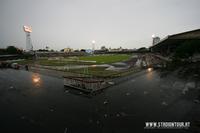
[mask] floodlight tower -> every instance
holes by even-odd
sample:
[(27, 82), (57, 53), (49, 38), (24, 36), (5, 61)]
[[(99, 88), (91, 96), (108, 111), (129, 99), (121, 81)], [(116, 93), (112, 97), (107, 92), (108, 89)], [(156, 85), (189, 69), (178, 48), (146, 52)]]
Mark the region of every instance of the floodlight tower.
[(32, 32), (32, 28), (29, 26), (23, 26), (24, 31), (26, 34), (26, 51), (28, 52), (33, 51), (33, 47), (30, 34)]

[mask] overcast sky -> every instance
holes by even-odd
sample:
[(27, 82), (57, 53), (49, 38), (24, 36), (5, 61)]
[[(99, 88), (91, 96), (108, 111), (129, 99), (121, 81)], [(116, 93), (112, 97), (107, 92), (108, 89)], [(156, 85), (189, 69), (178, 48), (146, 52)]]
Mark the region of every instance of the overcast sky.
[(103, 45), (114, 48), (122, 46), (124, 48), (138, 48), (143, 46), (148, 47), (152, 44), (152, 33), (162, 38), (169, 34), (173, 34), (190, 30), (199, 29), (200, 27), (200, 0), (0, 0), (0, 47), (5, 47), (9, 45), (14, 45), (21, 48), (25, 48), (25, 34), (22, 28), (25, 25), (30, 25), (33, 31), (31, 34), (32, 41), (34, 49), (44, 48), (48, 46), (52, 49), (60, 50), (61, 48), (70, 47), (75, 49), (86, 48), (92, 48), (92, 40), (96, 41), (95, 47), (99, 48)]

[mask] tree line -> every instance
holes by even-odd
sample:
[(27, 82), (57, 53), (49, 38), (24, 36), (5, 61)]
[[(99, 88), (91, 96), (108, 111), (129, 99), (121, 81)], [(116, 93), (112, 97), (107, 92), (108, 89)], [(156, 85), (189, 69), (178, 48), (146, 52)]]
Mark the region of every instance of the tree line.
[(14, 46), (8, 46), (8, 47), (4, 49), (0, 49), (0, 55), (13, 54), (22, 54), (23, 52), (24, 51)]

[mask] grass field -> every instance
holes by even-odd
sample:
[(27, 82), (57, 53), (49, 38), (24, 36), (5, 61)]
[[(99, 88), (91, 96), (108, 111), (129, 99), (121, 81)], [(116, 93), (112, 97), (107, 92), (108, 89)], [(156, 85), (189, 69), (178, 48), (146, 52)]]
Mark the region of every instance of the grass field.
[(127, 60), (131, 57), (131, 55), (125, 54), (116, 54), (112, 55), (101, 55), (89, 56), (85, 56), (79, 57), (79, 60), (94, 61), (96, 61), (96, 64), (108, 64), (116, 62), (119, 62)]
[[(35, 64), (43, 66), (44, 66), (54, 67), (48, 69), (53, 69), (57, 70), (57, 68), (53, 66), (60, 66), (77, 65), (86, 65), (111, 64), (116, 62), (120, 62), (125, 61), (130, 59), (132, 55), (128, 54), (110, 54), (108, 55), (99, 55), (83, 56), (75, 57), (57, 58), (58, 59), (52, 58), (42, 58), (35, 60), (21, 60), (16, 63), (18, 63), (23, 65), (26, 64)], [(81, 74), (90, 75), (94, 76), (103, 77), (109, 77), (122, 76), (124, 73), (125, 75), (130, 72), (126, 71), (128, 72), (109, 70), (104, 70), (108, 67), (89, 67), (87, 68), (69, 69), (60, 70), (58, 71), (72, 72), (70, 73)]]
[[(35, 61), (31, 60), (26, 60), (18, 61), (16, 62), (23, 65), (26, 64), (35, 64), (47, 66), (63, 66), (71, 64), (76, 65), (84, 65), (101, 64), (109, 64), (117, 62), (119, 62), (127, 60), (131, 57), (131, 55), (125, 54), (115, 54), (111, 55), (102, 55), (86, 56), (76, 57), (76, 59), (71, 59), (71, 57), (69, 58), (65, 58), (58, 60), (39, 59)], [(95, 61), (93, 62), (87, 62), (88, 61)], [(82, 62), (85, 61), (87, 61), (86, 62)]]

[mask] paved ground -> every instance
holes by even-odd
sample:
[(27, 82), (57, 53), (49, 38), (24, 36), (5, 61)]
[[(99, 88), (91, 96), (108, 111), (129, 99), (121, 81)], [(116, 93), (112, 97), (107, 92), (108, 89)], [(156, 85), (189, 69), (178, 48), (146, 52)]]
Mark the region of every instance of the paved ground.
[[(173, 76), (173, 74), (166, 76), (160, 76), (160, 73), (156, 71), (146, 73), (136, 76), (130, 77), (127, 81), (107, 89), (103, 92), (93, 97), (89, 97), (71, 89), (63, 87), (63, 80), (59, 78), (42, 75), (36, 73), (19, 70), (4, 69), (0, 71), (0, 132), (4, 133), (9, 132), (19, 132), (34, 133), (38, 132), (47, 133), (121, 133), (146, 132), (198, 132), (200, 123), (200, 105), (198, 102), (194, 102), (198, 97), (199, 93), (198, 92), (199, 85), (198, 81), (184, 81)], [(184, 130), (170, 130), (172, 129), (165, 130), (159, 129), (161, 130), (143, 129), (146, 121), (187, 121), (191, 122), (191, 128)], [(188, 85), (192, 88), (185, 91), (183, 91)]]

